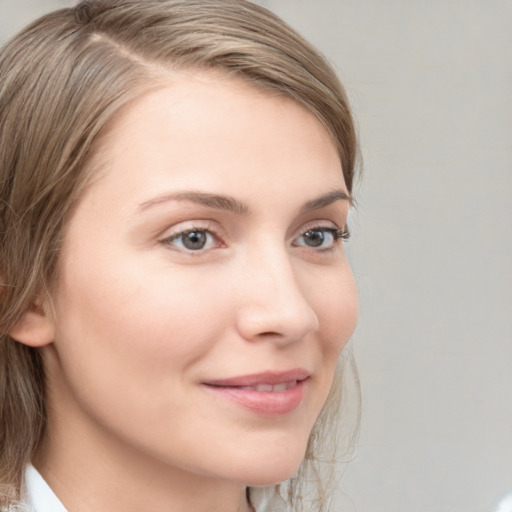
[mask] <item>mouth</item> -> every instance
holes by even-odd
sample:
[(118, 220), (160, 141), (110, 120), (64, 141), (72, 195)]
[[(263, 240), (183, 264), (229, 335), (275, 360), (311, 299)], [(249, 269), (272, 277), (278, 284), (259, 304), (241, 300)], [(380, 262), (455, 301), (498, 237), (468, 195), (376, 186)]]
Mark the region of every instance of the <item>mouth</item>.
[(281, 372), (267, 372), (225, 379), (208, 381), (203, 383), (206, 389), (216, 396), (226, 400), (235, 405), (258, 415), (266, 417), (276, 417), (285, 415), (292, 412), (300, 406), (304, 398), (305, 388), (310, 377), (309, 372), (301, 369), (296, 369), (291, 371)]
[(294, 380), (287, 382), (273, 385), (271, 384), (260, 384), (253, 386), (240, 386), (236, 388), (245, 391), (270, 392), (283, 392), (296, 386), (300, 381)]
[[(217, 387), (255, 388), (265, 386), (265, 389), (260, 389), (257, 391), (267, 392), (274, 390), (267, 387), (284, 386), (283, 391), (288, 387), (292, 387), (298, 382), (305, 380), (311, 375), (307, 370), (300, 368), (284, 371), (268, 371), (240, 376), (223, 379), (208, 380), (204, 384)], [(273, 391), (280, 391), (278, 389)]]

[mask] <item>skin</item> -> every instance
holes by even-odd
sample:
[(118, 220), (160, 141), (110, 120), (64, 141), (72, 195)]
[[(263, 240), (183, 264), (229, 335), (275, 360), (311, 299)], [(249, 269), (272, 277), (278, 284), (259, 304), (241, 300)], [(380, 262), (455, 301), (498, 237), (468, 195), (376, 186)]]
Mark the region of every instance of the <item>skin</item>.
[[(66, 507), (71, 511), (233, 512), (247, 509), (245, 486), (273, 485), (293, 475), (303, 458), (311, 429), (328, 395), (339, 354), (352, 333), (357, 319), (357, 292), (341, 240), (334, 242), (328, 229), (344, 228), (350, 201), (332, 196), (333, 191), (347, 192), (337, 152), (326, 130), (309, 111), (287, 98), (259, 90), (242, 81), (215, 75), (182, 73), (161, 88), (141, 96), (119, 112), (103, 135), (102, 147), (93, 160), (100, 165), (67, 225), (58, 279), (52, 299), (39, 318), (18, 326), (18, 339), (41, 348), (48, 377), (48, 430), (35, 464)], [(309, 374), (300, 406), (288, 413), (270, 417), (253, 412), (210, 391), (203, 382), (269, 371), (281, 371), (304, 368)], [(237, 201), (239, 212), (200, 203), (189, 192), (226, 195)], [(207, 243), (202, 250), (187, 250), (179, 233), (193, 229), (207, 230)], [(312, 246), (304, 233), (315, 228), (325, 238), (320, 247)], [(329, 204), (302, 211), (307, 203), (331, 193)]]

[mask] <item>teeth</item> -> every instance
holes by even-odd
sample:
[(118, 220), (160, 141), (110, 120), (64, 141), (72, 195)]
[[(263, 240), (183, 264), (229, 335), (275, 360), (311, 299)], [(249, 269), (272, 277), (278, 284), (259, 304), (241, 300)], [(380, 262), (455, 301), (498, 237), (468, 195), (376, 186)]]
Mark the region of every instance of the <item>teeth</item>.
[(291, 381), (274, 385), (266, 384), (261, 384), (254, 386), (240, 386), (239, 389), (246, 391), (269, 392), (283, 392), (293, 387), (297, 384), (296, 380), (293, 381)]
[(273, 386), (268, 384), (260, 384), (255, 387), (256, 391), (261, 392), (272, 392), (273, 390)]

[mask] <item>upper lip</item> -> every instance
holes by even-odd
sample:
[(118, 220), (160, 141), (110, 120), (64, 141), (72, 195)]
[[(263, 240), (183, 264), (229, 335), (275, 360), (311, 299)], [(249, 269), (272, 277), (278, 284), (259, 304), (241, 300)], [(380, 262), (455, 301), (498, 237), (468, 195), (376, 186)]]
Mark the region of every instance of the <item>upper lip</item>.
[(255, 386), (262, 384), (276, 385), (293, 381), (301, 381), (307, 379), (311, 374), (306, 370), (301, 368), (297, 368), (286, 371), (270, 371), (222, 379), (209, 380), (203, 383), (210, 386), (227, 387)]

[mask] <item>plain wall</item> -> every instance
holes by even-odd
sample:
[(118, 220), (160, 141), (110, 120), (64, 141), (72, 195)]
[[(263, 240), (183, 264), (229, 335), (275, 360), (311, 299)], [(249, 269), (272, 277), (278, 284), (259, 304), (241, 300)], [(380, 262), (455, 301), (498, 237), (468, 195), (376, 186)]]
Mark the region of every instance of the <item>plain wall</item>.
[[(344, 512), (493, 512), (501, 496), (512, 488), (512, 0), (261, 0), (319, 47), (335, 65), (345, 84), (357, 118), (364, 161), (364, 176), (358, 188), (350, 255), (360, 292), (361, 316), (354, 343), (363, 388), (363, 422), (357, 458), (345, 468), (335, 509)], [(42, 0), (0, 0), (0, 36), (2, 40), (40, 13), (71, 2)]]

